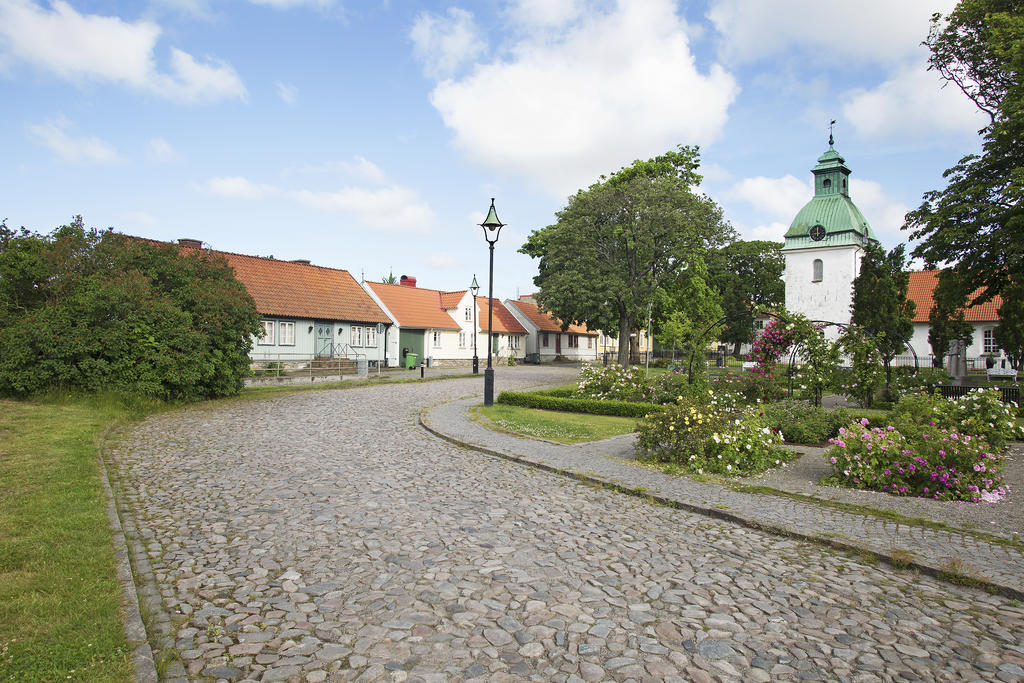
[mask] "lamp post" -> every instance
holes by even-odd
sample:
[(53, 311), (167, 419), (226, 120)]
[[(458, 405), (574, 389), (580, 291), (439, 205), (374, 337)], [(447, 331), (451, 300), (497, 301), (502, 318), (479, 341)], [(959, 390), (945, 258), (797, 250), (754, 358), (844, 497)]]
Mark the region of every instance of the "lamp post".
[(493, 268), (494, 246), (498, 239), (500, 230), (504, 225), (497, 217), (494, 205), (494, 198), (492, 198), (488, 214), (484, 221), (480, 226), (483, 230), (485, 238), (489, 246), (489, 285), (488, 308), (488, 343), (487, 366), (484, 379), (484, 406), (493, 406), (494, 378), (494, 373), (492, 365), (493, 307)]
[(480, 287), (474, 274), (472, 282), (470, 286), (470, 290), (473, 296), (472, 306), (473, 314), (473, 361), (472, 366), (473, 370), (473, 374), (479, 374), (479, 365), (477, 351), (477, 343), (478, 331), (476, 318), (477, 302), (477, 297)]

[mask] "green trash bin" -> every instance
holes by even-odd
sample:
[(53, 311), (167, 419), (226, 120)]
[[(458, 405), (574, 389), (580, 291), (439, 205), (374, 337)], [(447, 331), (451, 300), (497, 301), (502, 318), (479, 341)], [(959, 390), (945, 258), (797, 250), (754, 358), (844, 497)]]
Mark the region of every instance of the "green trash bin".
[(418, 354), (410, 352), (406, 353), (406, 369), (410, 370), (417, 368)]

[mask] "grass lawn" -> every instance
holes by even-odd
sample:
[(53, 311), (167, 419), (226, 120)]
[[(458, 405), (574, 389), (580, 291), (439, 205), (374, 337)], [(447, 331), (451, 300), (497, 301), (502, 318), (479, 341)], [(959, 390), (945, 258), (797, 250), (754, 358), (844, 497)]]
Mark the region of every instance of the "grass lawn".
[(477, 408), (478, 414), (485, 417), (502, 430), (537, 437), (568, 444), (594, 441), (634, 431), (637, 420), (632, 418), (571, 413), (524, 408), (500, 404), (496, 404), (489, 408), (481, 407)]
[(0, 680), (33, 681), (83, 680), (94, 681), (131, 681), (133, 670), (119, 610), (121, 588), (115, 575), (115, 563), (98, 460), (98, 439), (107, 424), (127, 418), (130, 411), (115, 399), (85, 398), (30, 402), (0, 401)]

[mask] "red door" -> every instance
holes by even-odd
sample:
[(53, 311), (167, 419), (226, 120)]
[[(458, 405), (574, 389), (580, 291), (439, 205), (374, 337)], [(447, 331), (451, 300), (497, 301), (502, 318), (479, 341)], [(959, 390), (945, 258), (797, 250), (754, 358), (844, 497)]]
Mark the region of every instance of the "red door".
[(556, 355), (561, 355), (561, 334), (555, 333), (555, 347)]

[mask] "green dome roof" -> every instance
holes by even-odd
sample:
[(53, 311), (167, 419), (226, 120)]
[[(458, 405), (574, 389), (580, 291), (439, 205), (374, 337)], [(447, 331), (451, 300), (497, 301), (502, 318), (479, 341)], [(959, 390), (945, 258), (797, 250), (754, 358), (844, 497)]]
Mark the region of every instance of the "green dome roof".
[[(849, 196), (848, 179), (850, 172), (841, 156), (830, 144), (829, 148), (818, 160), (818, 164), (812, 169), (815, 179), (815, 196), (798, 212), (785, 236), (785, 249), (854, 244), (863, 245), (870, 241), (878, 241), (868, 222)], [(818, 231), (818, 241), (811, 238), (811, 229), (821, 225), (824, 231)]]

